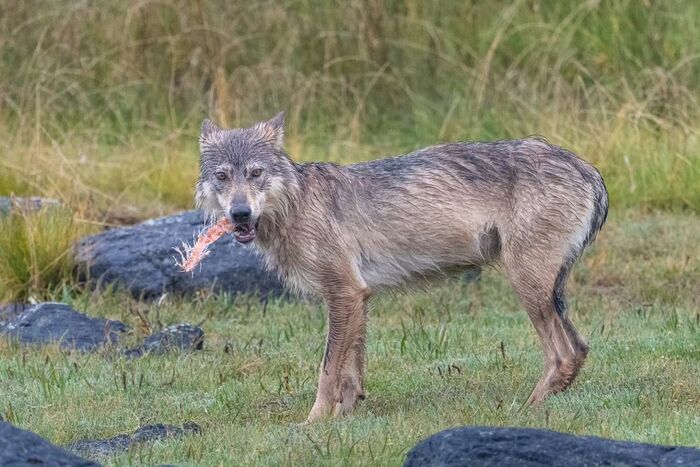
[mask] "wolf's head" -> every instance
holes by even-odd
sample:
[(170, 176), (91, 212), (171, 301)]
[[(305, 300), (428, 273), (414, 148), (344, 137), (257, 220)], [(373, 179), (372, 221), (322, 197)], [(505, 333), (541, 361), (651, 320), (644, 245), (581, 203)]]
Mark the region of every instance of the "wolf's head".
[(284, 128), (284, 112), (271, 119), (244, 129), (221, 129), (208, 119), (203, 120), (200, 138), (200, 176), (196, 188), (196, 204), (212, 217), (227, 216), (234, 226), (234, 235), (239, 242), (248, 243), (255, 239), (260, 219), (266, 215), (273, 218), (287, 208), (289, 192), (297, 186), (297, 168), (283, 150)]

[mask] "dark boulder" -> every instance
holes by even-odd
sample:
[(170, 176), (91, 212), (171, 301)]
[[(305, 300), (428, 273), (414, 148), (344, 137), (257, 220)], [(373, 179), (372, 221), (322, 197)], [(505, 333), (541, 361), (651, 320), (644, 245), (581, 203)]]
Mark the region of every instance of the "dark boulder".
[(178, 438), (189, 435), (201, 434), (201, 428), (196, 424), (192, 422), (187, 422), (182, 427), (170, 425), (158, 424), (147, 425), (140, 428), (132, 434), (125, 434), (102, 440), (82, 440), (76, 441), (66, 446), (66, 449), (79, 455), (92, 459), (99, 460), (128, 450), (132, 445), (153, 442), (170, 438)]
[(126, 357), (139, 357), (148, 354), (160, 355), (173, 350), (185, 351), (190, 350), (200, 350), (203, 348), (204, 334), (203, 329), (186, 323), (170, 326), (159, 332), (148, 336), (142, 344), (125, 352)]
[(596, 437), (583, 437), (546, 430), (517, 428), (463, 427), (440, 432), (420, 442), (407, 455), (404, 467), (431, 466), (507, 466), (514, 465), (526, 467), (544, 466), (565, 467), (606, 466), (691, 466), (700, 465), (700, 450), (694, 448), (656, 445), (612, 440)]
[(127, 330), (128, 326), (121, 322), (88, 316), (74, 310), (65, 304), (48, 302), (34, 305), (11, 319), (4, 325), (0, 327), (0, 335), (4, 335), (18, 339), (20, 343), (31, 344), (44, 344), (59, 342), (61, 347), (67, 349), (76, 349), (82, 351), (92, 351), (106, 344), (117, 344), (120, 333)]
[(84, 467), (100, 466), (96, 462), (89, 461), (52, 444), (34, 433), (16, 427), (6, 422), (0, 421), (0, 466), (16, 467), (32, 465)]
[(113, 229), (81, 240), (77, 246), (77, 258), (80, 269), (85, 277), (103, 284), (116, 284), (127, 289), (136, 297), (152, 298), (167, 292), (178, 294), (190, 294), (200, 290), (223, 291), (233, 293), (258, 293), (262, 296), (282, 293), (282, 287), (276, 277), (265, 270), (259, 257), (252, 248), (242, 245), (235, 241), (232, 235), (228, 235), (211, 245), (211, 253), (201, 262), (195, 273), (183, 273), (176, 267), (175, 258), (179, 256), (175, 250), (181, 247), (183, 242), (190, 243), (205, 226), (203, 215), (195, 210), (180, 214), (147, 221), (133, 226)]

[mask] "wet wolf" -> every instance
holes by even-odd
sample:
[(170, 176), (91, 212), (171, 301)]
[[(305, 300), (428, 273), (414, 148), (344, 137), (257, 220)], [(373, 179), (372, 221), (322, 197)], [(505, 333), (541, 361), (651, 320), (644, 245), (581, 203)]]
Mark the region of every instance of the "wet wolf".
[(608, 209), (608, 194), (600, 173), (573, 153), (538, 139), (486, 142), (464, 142), (436, 145), (404, 155), (344, 166), (328, 163), (294, 163), (283, 149), (284, 113), (245, 129), (221, 129), (208, 119), (203, 122), (200, 136), (201, 172), (196, 188), (196, 203), (213, 217), (227, 216), (234, 225), (234, 237), (241, 243), (255, 243), (268, 265), (292, 288), (323, 297), (328, 310), (328, 332), (315, 402), (308, 417), (309, 422), (328, 415), (348, 414), (365, 395), (363, 383), (368, 299), (381, 290), (425, 283), (451, 274), (492, 264), (503, 270), (526, 310), (539, 337), (545, 358), (544, 373), (527, 401), (534, 405), (570, 385), (584, 363), (589, 347), (568, 316), (564, 290), (570, 269), (604, 224)]

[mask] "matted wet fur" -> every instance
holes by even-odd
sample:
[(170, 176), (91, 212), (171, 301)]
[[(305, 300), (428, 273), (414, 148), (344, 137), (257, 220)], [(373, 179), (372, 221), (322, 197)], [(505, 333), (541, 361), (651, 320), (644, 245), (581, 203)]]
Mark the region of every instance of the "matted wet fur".
[(492, 264), (504, 270), (538, 333), (545, 356), (545, 372), (527, 401), (536, 404), (570, 385), (583, 364), (589, 348), (566, 314), (565, 286), (570, 269), (605, 222), (609, 198), (600, 172), (570, 152), (539, 139), (441, 144), (400, 156), (345, 166), (326, 163), (295, 164), (283, 150), (284, 115), (245, 129), (222, 130), (206, 119), (201, 130), (201, 172), (196, 191), (197, 204), (214, 217), (227, 216), (237, 226), (234, 234), (241, 243), (255, 242), (268, 264), (292, 288), (322, 296), (328, 307), (328, 332), (316, 399), (307, 421), (328, 415), (349, 413), (365, 393), (363, 383), (368, 299), (376, 292)]

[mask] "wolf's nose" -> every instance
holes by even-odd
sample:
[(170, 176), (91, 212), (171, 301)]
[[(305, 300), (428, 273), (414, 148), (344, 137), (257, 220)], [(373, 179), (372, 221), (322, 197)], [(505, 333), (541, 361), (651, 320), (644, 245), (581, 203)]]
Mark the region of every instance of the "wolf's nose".
[(231, 217), (234, 222), (245, 222), (249, 220), (251, 216), (252, 212), (249, 206), (245, 205), (239, 205), (237, 206), (233, 206), (230, 211)]

